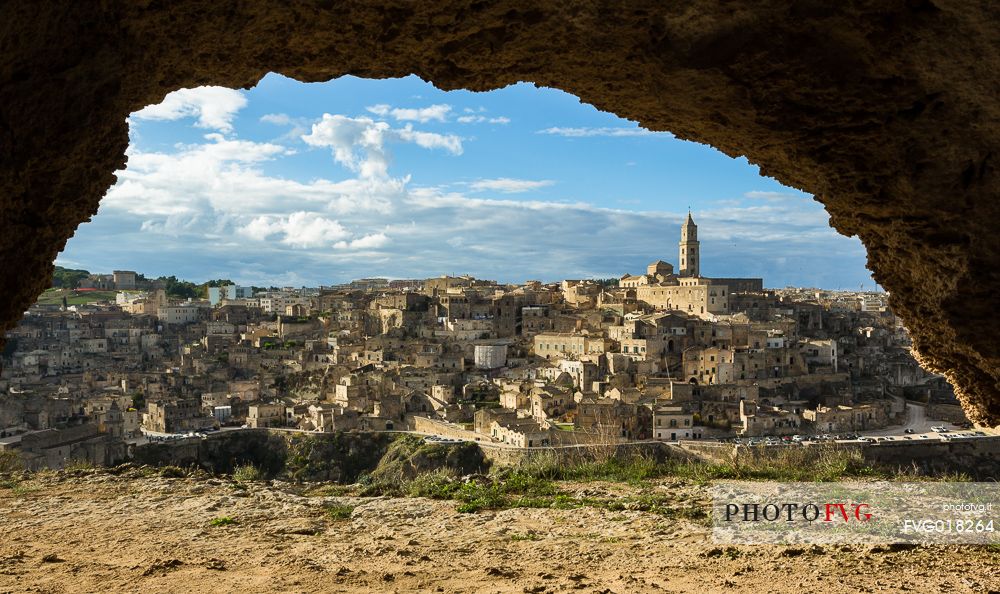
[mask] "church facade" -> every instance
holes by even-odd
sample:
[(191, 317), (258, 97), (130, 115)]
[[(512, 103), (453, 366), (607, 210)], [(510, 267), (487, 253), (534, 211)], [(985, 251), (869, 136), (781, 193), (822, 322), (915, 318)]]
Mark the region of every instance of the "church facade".
[(649, 265), (645, 275), (625, 275), (619, 279), (619, 287), (634, 289), (636, 299), (647, 304), (657, 310), (666, 311), (678, 311), (700, 317), (729, 314), (729, 297), (734, 292), (758, 292), (763, 290), (763, 280), (758, 278), (709, 278), (701, 275), (700, 242), (698, 238), (698, 229), (690, 212), (681, 228), (681, 236), (679, 244), (679, 267), (675, 274), (673, 265), (660, 260)]

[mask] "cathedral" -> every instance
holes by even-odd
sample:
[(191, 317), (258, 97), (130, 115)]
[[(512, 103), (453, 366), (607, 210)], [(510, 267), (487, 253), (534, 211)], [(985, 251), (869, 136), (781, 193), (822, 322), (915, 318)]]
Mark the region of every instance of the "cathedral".
[(635, 291), (635, 298), (658, 310), (682, 311), (700, 317), (708, 317), (729, 313), (729, 295), (733, 292), (759, 292), (763, 290), (763, 280), (758, 278), (709, 278), (701, 276), (700, 243), (698, 239), (698, 229), (689, 210), (686, 220), (682, 223), (678, 255), (679, 268), (676, 273), (672, 264), (659, 260), (649, 265), (644, 275), (624, 275), (619, 281), (619, 287)]

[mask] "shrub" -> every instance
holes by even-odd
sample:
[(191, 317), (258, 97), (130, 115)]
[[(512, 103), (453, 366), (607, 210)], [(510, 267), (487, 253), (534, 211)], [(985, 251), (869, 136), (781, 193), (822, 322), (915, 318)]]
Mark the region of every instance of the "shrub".
[(177, 466), (169, 465), (161, 468), (159, 472), (161, 477), (166, 478), (184, 478), (187, 474), (185, 470)]
[(445, 468), (435, 470), (418, 475), (408, 484), (407, 491), (411, 497), (426, 497), (436, 499), (452, 499), (456, 492), (460, 489), (462, 485), (453, 472)]
[(75, 471), (84, 471), (93, 470), (96, 468), (94, 464), (85, 460), (76, 459), (66, 460), (63, 466), (64, 470), (72, 472)]
[(471, 482), (463, 484), (456, 494), (456, 498), (463, 502), (457, 506), (457, 511), (464, 513), (472, 513), (487, 509), (502, 509), (508, 506), (508, 497), (503, 492), (499, 484), (494, 482), (483, 485)]
[(211, 527), (218, 527), (236, 524), (237, 522), (235, 519), (229, 516), (223, 516), (212, 519), (209, 523)]
[(251, 464), (245, 464), (235, 468), (232, 474), (233, 480), (241, 484), (250, 482), (254, 482), (262, 480), (263, 476), (260, 470), (255, 466)]
[(327, 517), (331, 520), (338, 521), (350, 519), (354, 510), (354, 506), (343, 504), (333, 504), (326, 506), (325, 511)]

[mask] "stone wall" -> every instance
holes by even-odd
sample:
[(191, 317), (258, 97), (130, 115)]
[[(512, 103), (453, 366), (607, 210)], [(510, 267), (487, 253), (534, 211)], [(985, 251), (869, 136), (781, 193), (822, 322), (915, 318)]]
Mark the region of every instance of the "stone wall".
[(492, 439), (488, 436), (476, 433), (468, 430), (456, 424), (420, 416), (414, 416), (414, 430), (421, 433), (425, 433), (457, 439), (491, 443)]
[(965, 423), (969, 420), (961, 407), (957, 405), (941, 404), (928, 404), (925, 409), (927, 418), (946, 421), (950, 423), (957, 424)]

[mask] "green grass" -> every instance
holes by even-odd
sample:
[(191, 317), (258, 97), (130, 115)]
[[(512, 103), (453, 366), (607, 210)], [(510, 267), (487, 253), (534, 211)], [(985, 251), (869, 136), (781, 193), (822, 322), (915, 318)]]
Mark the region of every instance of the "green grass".
[(343, 504), (332, 504), (325, 507), (325, 514), (328, 519), (335, 521), (347, 520), (351, 518), (354, 510), (354, 506)]
[(311, 497), (344, 496), (354, 494), (355, 489), (352, 485), (330, 484), (326, 484), (311, 488), (305, 491), (304, 495)]
[(542, 539), (536, 532), (530, 531), (523, 534), (518, 533), (514, 533), (510, 535), (510, 540), (515, 542), (520, 541), (537, 541)]
[(562, 494), (551, 480), (545, 479), (514, 471), (493, 476), (481, 482), (473, 481), (461, 484), (459, 488), (453, 491), (452, 497), (460, 502), (457, 508), (458, 512), (471, 513), (486, 509), (502, 509), (512, 507), (541, 507), (540, 503), (551, 497)]
[(224, 526), (233, 525), (237, 523), (235, 519), (229, 516), (223, 516), (212, 519), (208, 524), (213, 527), (220, 527)]
[(408, 495), (414, 497), (426, 497), (434, 499), (452, 499), (462, 485), (453, 472), (447, 469), (443, 468), (418, 475), (409, 482), (406, 490)]
[(67, 289), (61, 289), (49, 288), (38, 298), (37, 303), (41, 305), (61, 305), (63, 297), (65, 297), (68, 305), (77, 305), (101, 301), (109, 301), (114, 302), (118, 291), (79, 291)]
[(235, 482), (242, 484), (264, 480), (263, 473), (256, 467), (250, 464), (247, 464), (236, 467), (233, 472), (232, 477)]
[(517, 470), (532, 476), (554, 480), (622, 482), (640, 486), (653, 479), (671, 477), (701, 482), (716, 480), (753, 480), (826, 482), (849, 478), (891, 478), (896, 474), (877, 470), (864, 462), (860, 452), (856, 449), (811, 447), (807, 448), (787, 448), (761, 455), (751, 452), (742, 452), (724, 462), (710, 462), (698, 460), (669, 459), (661, 461), (646, 456), (610, 457), (602, 460), (586, 459), (568, 463), (554, 455), (540, 455), (523, 462)]
[[(522, 507), (568, 509), (587, 506), (616, 511), (638, 511), (699, 522), (706, 522), (707, 515), (704, 504), (670, 494), (648, 492), (649, 481), (661, 478), (676, 478), (697, 483), (708, 483), (714, 480), (754, 480), (823, 482), (856, 478), (885, 478), (891, 475), (866, 465), (857, 450), (830, 448), (788, 449), (769, 456), (738, 455), (725, 462), (714, 463), (696, 460), (670, 459), (659, 461), (650, 457), (607, 458), (602, 460), (582, 459), (569, 463), (554, 456), (541, 455), (530, 459), (515, 468), (498, 471), (482, 480), (463, 483), (444, 475), (418, 477), (409, 491), (410, 495), (457, 500), (459, 512), (472, 513), (483, 510)], [(558, 481), (604, 481), (630, 484), (641, 489), (639, 494), (608, 498), (575, 497), (556, 486)]]
[[(364, 476), (352, 493), (361, 496), (408, 496), (457, 501), (457, 511), (465, 513), (514, 508), (572, 509), (582, 507), (595, 507), (614, 512), (638, 511), (701, 523), (707, 522), (707, 503), (690, 499), (687, 495), (651, 489), (652, 480), (674, 479), (697, 484), (707, 484), (719, 480), (760, 480), (784, 482), (824, 482), (859, 479), (906, 480), (967, 480), (968, 476), (958, 475), (930, 478), (920, 477), (908, 469), (878, 469), (866, 464), (859, 450), (833, 447), (812, 447), (808, 448), (788, 448), (766, 453), (739, 451), (724, 461), (712, 462), (695, 459), (660, 459), (639, 455), (624, 457), (584, 455), (570, 461), (547, 453), (541, 453), (512, 468), (495, 469), (488, 475), (478, 475), (463, 482), (452, 469), (438, 469), (407, 478), (401, 473), (383, 473), (380, 477)], [(558, 481), (627, 483), (638, 489), (638, 493), (603, 497), (577, 497), (559, 487)]]

